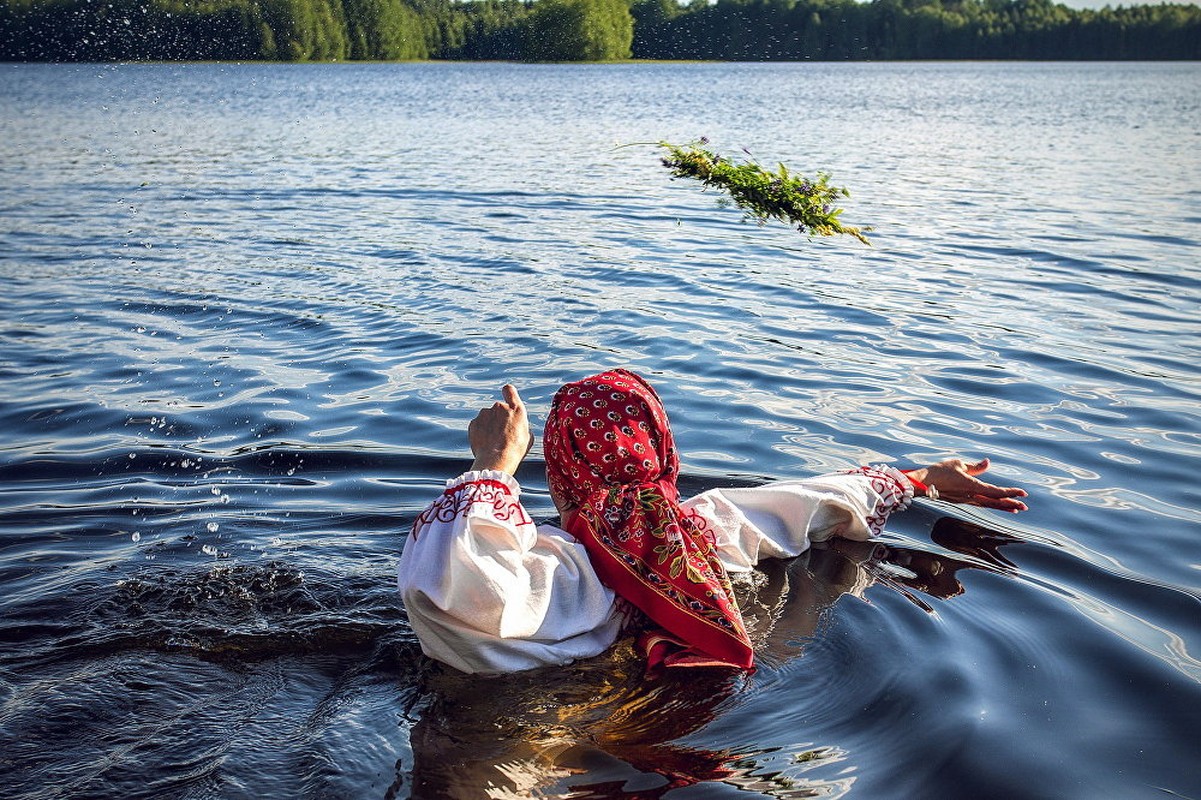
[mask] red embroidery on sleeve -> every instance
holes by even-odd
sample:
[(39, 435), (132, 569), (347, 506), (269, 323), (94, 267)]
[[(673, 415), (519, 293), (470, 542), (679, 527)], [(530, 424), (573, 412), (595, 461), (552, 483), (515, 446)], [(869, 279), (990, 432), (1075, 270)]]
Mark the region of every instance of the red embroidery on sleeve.
[(489, 505), (493, 516), (498, 520), (519, 525), (532, 523), (521, 504), (515, 499), (509, 487), (504, 482), (488, 479), (478, 479), (457, 484), (448, 488), (415, 519), (410, 532), (411, 537), (415, 540), (420, 529), (433, 522), (451, 522), (467, 513), (472, 506), (479, 504)]
[(868, 478), (872, 488), (879, 496), (876, 506), (866, 519), (867, 526), (873, 536), (881, 534), (891, 513), (907, 508), (912, 498), (912, 491), (891, 468), (883, 465), (872, 465), (846, 471), (842, 474), (860, 474)]

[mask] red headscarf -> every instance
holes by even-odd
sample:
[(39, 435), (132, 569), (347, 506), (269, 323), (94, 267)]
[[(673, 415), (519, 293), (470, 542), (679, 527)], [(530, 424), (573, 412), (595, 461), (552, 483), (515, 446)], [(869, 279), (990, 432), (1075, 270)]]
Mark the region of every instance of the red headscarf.
[(556, 494), (576, 508), (562, 519), (565, 529), (586, 546), (592, 565), (603, 582), (662, 628), (641, 638), (652, 670), (665, 666), (724, 665), (750, 669), (754, 657), (727, 575), (716, 554), (712, 534), (702, 518), (680, 508), (677, 484), (679, 460), (665, 410), (653, 388), (642, 377), (620, 368), (565, 385), (555, 394), (545, 428), (544, 445), (549, 483)]

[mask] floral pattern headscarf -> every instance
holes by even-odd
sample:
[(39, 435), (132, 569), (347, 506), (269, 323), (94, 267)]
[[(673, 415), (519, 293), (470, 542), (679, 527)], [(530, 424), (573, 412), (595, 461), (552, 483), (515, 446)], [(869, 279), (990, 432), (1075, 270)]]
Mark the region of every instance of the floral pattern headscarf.
[(677, 485), (679, 460), (664, 407), (653, 388), (641, 376), (618, 368), (563, 386), (555, 395), (543, 434), (548, 480), (555, 494), (575, 507), (563, 519), (564, 528), (585, 546), (600, 580), (661, 628), (641, 637), (651, 672), (663, 667), (721, 665), (749, 669), (754, 661), (752, 651), (726, 571), (717, 557), (712, 534), (702, 518), (680, 507)]

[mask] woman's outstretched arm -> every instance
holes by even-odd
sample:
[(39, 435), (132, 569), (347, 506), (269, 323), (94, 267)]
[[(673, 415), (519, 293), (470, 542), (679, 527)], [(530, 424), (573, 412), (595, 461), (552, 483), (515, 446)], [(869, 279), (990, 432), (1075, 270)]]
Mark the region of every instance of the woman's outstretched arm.
[(806, 550), (811, 542), (837, 537), (862, 540), (881, 533), (890, 514), (907, 508), (915, 494), (1012, 512), (1027, 510), (1018, 498), (1027, 496), (1024, 490), (1014, 487), (997, 487), (975, 477), (987, 469), (988, 459), (972, 463), (950, 458), (935, 465), (904, 471), (881, 465), (803, 479), (781, 481), (759, 487), (711, 490), (685, 502), (683, 506), (704, 516), (716, 534), (716, 545), (728, 571), (746, 571), (764, 558), (790, 558)]

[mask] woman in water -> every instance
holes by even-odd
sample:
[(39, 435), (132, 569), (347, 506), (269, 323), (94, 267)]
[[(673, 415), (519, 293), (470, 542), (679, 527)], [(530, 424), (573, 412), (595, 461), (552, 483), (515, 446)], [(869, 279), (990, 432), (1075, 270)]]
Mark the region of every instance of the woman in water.
[(465, 672), (498, 673), (566, 663), (602, 653), (626, 632), (635, 632), (651, 673), (667, 668), (714, 666), (750, 669), (754, 657), (728, 576), (749, 571), (763, 558), (790, 558), (833, 536), (864, 540), (881, 531), (890, 513), (907, 507), (915, 494), (1013, 512), (1025, 510), (1025, 490), (990, 485), (975, 477), (988, 468), (988, 459), (970, 464), (956, 458), (905, 472), (884, 465), (752, 488), (715, 489), (681, 502), (676, 484), (680, 463), (666, 414), (656, 392), (642, 377), (625, 370), (612, 370), (563, 386), (554, 397), (543, 436), (550, 496), (560, 514), (561, 525), (535, 525), (520, 502), (520, 488), (513, 476), (533, 444), (525, 407), (513, 385), (502, 387), (503, 401), (481, 410), (467, 429), (474, 460), (470, 471), (447, 483), (447, 489), (416, 519), (400, 560), (399, 585), (410, 622), (427, 655)]

